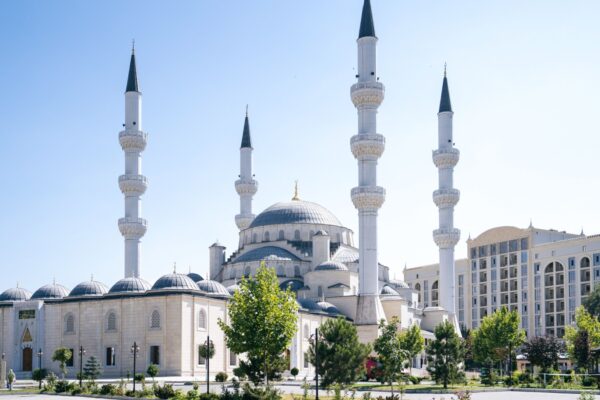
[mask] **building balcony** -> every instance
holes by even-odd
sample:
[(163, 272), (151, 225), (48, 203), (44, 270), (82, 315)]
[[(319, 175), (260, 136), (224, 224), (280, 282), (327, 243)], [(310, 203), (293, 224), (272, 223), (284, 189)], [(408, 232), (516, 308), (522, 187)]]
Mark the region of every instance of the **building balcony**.
[(445, 208), (454, 207), (458, 202), (460, 198), (460, 191), (456, 189), (438, 189), (433, 192), (433, 200), (438, 208)]
[(385, 94), (385, 88), (383, 84), (379, 82), (359, 82), (351, 86), (351, 99), (356, 108), (366, 107), (377, 108), (383, 101)]
[(385, 147), (385, 136), (378, 134), (359, 134), (353, 136), (350, 141), (351, 150), (355, 158), (360, 160), (369, 159), (376, 159), (380, 158), (384, 151)]
[(142, 175), (127, 174), (119, 176), (118, 180), (120, 189), (124, 195), (135, 196), (135, 195), (140, 196), (146, 192), (147, 186), (147, 178)]
[(384, 188), (376, 186), (360, 186), (352, 189), (351, 194), (352, 201), (355, 207), (360, 211), (377, 211), (381, 207), (385, 200), (386, 192)]
[(252, 179), (248, 180), (244, 180), (240, 179), (235, 182), (235, 188), (238, 195), (254, 195), (257, 191), (258, 187), (258, 183), (257, 181)]
[(126, 217), (118, 219), (118, 226), (121, 233), (126, 239), (138, 239), (142, 237), (146, 233), (147, 227), (147, 221), (142, 218), (136, 218)]
[(433, 161), (436, 167), (441, 169), (444, 168), (453, 168), (458, 162), (460, 157), (460, 153), (458, 149), (454, 148), (446, 148), (444, 149), (433, 150), (432, 155)]
[(146, 146), (148, 137), (147, 133), (141, 131), (133, 130), (124, 130), (119, 133), (119, 141), (121, 146), (124, 151), (135, 151), (140, 152), (144, 150)]
[(443, 229), (437, 229), (433, 231), (433, 237), (434, 241), (438, 247), (443, 248), (453, 248), (457, 244), (460, 239), (460, 230), (455, 228), (449, 229), (441, 228)]

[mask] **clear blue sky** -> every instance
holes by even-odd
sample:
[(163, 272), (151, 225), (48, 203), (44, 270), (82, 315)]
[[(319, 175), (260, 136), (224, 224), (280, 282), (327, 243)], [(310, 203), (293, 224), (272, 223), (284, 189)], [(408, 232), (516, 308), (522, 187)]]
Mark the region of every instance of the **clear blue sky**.
[[(217, 239), (233, 251), (238, 242), (234, 218), (239, 206), (233, 183), (238, 174), (238, 154), (245, 105), (249, 103), (256, 175), (260, 185), (254, 204), (256, 212), (292, 196), (294, 180), (299, 180), (301, 198), (323, 204), (356, 232), (357, 217), (348, 193), (357, 181), (356, 163), (349, 150), (349, 138), (356, 133), (356, 112), (349, 99), (349, 87), (353, 83), (361, 0), (295, 1), (16, 1), (4, 3), (0, 15), (0, 165), (0, 271), (0, 291), (19, 282), (31, 291), (53, 279), (70, 287), (93, 276), (110, 285), (123, 276), (123, 241), (116, 222), (123, 214), (123, 199), (116, 182), (124, 163), (117, 137), (123, 121), (123, 97), (132, 37), (136, 40), (139, 82), (144, 96), (144, 129), (151, 135), (143, 159), (143, 172), (151, 182), (143, 201), (143, 214), (150, 224), (142, 245), (142, 275), (150, 281), (171, 270), (173, 262), (206, 275), (209, 245)], [(463, 193), (454, 218), (465, 239), (496, 225), (527, 226), (531, 217), (537, 227), (600, 234), (600, 188), (598, 175), (600, 86), (600, 1), (503, 1), (373, 0), (376, 29), (379, 39), (379, 75), (387, 90), (379, 116), (379, 131), (387, 137), (387, 148), (379, 165), (379, 184), (387, 188), (388, 198), (380, 213), (380, 260), (396, 270), (438, 260), (431, 232), (437, 225), (437, 212), (430, 195), (437, 186), (437, 172), (431, 160), (431, 150), (436, 147), (437, 112), (443, 67), (447, 61), (455, 123), (455, 141), (462, 154), (455, 175), (455, 185)], [(466, 245), (461, 241), (456, 255), (464, 257)]]

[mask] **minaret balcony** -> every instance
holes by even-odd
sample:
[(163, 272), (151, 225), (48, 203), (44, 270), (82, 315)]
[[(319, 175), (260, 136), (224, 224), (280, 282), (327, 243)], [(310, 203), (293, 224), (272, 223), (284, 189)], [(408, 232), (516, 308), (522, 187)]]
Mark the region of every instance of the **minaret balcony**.
[(147, 186), (147, 179), (144, 175), (126, 174), (119, 176), (119, 187), (123, 194), (127, 196), (140, 196), (146, 192)]
[(385, 147), (385, 136), (378, 134), (360, 134), (352, 137), (350, 143), (352, 152), (355, 158), (360, 160), (367, 159), (376, 159), (380, 158), (384, 151)]
[(138, 218), (126, 217), (118, 219), (118, 226), (121, 233), (126, 239), (138, 239), (142, 237), (146, 233), (147, 227), (147, 221), (142, 218)]
[(352, 189), (351, 194), (352, 201), (355, 207), (359, 210), (378, 210), (383, 204), (385, 200), (386, 192), (384, 188), (376, 186), (360, 186)]
[(436, 167), (441, 169), (448, 168), (453, 168), (457, 164), (459, 160), (460, 154), (459, 150), (455, 148), (441, 148), (443, 149), (433, 150), (432, 155), (433, 161)]
[(147, 142), (147, 133), (141, 131), (133, 130), (124, 130), (119, 133), (119, 141), (121, 146), (124, 151), (136, 151), (140, 152), (144, 150), (146, 146)]
[(257, 191), (258, 187), (258, 183), (257, 181), (252, 179), (248, 180), (244, 180), (240, 179), (235, 182), (235, 188), (239, 196), (240, 195), (254, 195)]
[(235, 216), (235, 222), (237, 226), (240, 230), (243, 230), (249, 227), (253, 220), (254, 220), (255, 216), (254, 214), (245, 215), (241, 214), (239, 214)]
[(460, 191), (456, 189), (438, 189), (433, 192), (433, 200), (437, 207), (441, 208), (445, 208), (454, 207), (458, 202), (460, 198)]
[(355, 107), (379, 107), (383, 100), (385, 95), (385, 88), (383, 84), (379, 82), (360, 82), (351, 86), (351, 99)]
[(460, 239), (460, 230), (455, 228), (449, 229), (443, 228), (441, 229), (437, 229), (433, 231), (433, 237), (434, 241), (439, 248), (454, 248)]

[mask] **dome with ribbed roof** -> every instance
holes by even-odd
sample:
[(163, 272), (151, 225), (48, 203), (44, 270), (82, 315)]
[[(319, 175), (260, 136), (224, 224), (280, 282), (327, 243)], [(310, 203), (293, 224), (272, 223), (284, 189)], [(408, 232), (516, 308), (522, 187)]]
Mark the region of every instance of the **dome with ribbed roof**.
[(232, 295), (241, 288), (240, 287), (237, 283), (232, 285), (231, 285), (226, 288), (230, 295)]
[(199, 274), (192, 272), (191, 272), (186, 275), (196, 283), (203, 280), (205, 279)]
[(348, 269), (346, 265), (340, 262), (332, 261), (327, 261), (318, 265), (315, 269), (315, 271), (348, 271)]
[(399, 280), (395, 279), (391, 279), (389, 283), (396, 288), (409, 288), (409, 286), (406, 282)]
[(162, 276), (156, 281), (152, 287), (152, 290), (199, 290), (195, 282), (185, 274), (173, 273)]
[(262, 226), (272, 225), (293, 224), (318, 224), (339, 226), (343, 226), (334, 214), (319, 204), (300, 200), (293, 200), (288, 202), (279, 202), (269, 207), (258, 215), (256, 217), (251, 224), (249, 228), (254, 228)]
[(322, 311), (331, 314), (341, 314), (338, 308), (332, 304), (328, 302), (325, 301), (321, 301), (316, 303), (317, 307)]
[(113, 285), (109, 291), (109, 293), (142, 293), (146, 291), (151, 289), (150, 284), (146, 281), (140, 278), (132, 277), (128, 277), (118, 281)]
[(291, 291), (296, 292), (300, 289), (304, 287), (304, 283), (302, 281), (295, 279), (290, 279), (280, 283), (280, 286), (279, 284), (281, 290), (285, 290), (289, 287)]
[(70, 293), (68, 297), (81, 296), (100, 296), (108, 292), (107, 286), (100, 282), (92, 280), (83, 282), (74, 287)]
[(230, 296), (230, 292), (220, 283), (216, 281), (212, 280), (203, 280), (196, 283), (199, 290), (204, 293), (211, 295), (226, 296)]
[(35, 291), (31, 297), (31, 299), (49, 299), (62, 298), (68, 296), (69, 292), (67, 288), (59, 284), (53, 283), (51, 284), (45, 285), (40, 288), (36, 291)]
[(30, 299), (32, 295), (29, 291), (23, 288), (17, 287), (8, 289), (1, 294), (0, 295), (0, 301), (25, 301)]
[(381, 290), (381, 294), (384, 295), (399, 295), (399, 293), (391, 287), (387, 285), (385, 285)]

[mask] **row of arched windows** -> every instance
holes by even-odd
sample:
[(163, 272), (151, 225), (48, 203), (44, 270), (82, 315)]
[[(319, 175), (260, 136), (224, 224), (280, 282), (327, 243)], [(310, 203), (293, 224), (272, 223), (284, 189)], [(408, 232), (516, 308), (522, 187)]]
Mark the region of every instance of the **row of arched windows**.
[[(248, 235), (244, 237), (245, 244), (264, 242), (268, 242), (272, 240), (271, 232), (266, 231), (260, 235), (256, 232), (254, 232), (251, 237)], [(335, 242), (338, 243), (351, 244), (350, 236), (349, 232), (343, 234), (339, 232), (335, 234)], [(295, 230), (292, 238), (288, 238), (288, 240), (300, 241), (303, 240), (300, 230)], [(286, 240), (284, 229), (277, 232), (277, 240)], [(309, 234), (308, 241), (315, 235), (315, 231), (311, 230)]]
[[(276, 267), (276, 273), (278, 277), (286, 277), (287, 275), (285, 268), (282, 264)], [(252, 267), (248, 265), (243, 268), (243, 277), (249, 278), (252, 274)], [(293, 267), (294, 273), (294, 277), (298, 278), (302, 276), (300, 266), (296, 265)], [(237, 268), (231, 266), (229, 273), (229, 279), (236, 279), (236, 272)]]

